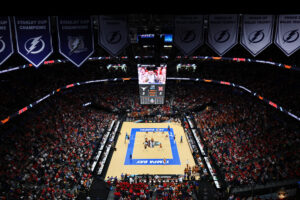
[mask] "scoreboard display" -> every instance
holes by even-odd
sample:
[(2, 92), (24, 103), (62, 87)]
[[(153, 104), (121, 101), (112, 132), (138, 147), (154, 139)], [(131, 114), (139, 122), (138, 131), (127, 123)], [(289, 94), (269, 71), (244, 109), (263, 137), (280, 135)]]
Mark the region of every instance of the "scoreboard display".
[(139, 64), (137, 65), (138, 71), (139, 88), (140, 98), (140, 104), (144, 105), (148, 104), (164, 104), (165, 91), (166, 75), (167, 66), (166, 64), (162, 64), (159, 66), (147, 64)]

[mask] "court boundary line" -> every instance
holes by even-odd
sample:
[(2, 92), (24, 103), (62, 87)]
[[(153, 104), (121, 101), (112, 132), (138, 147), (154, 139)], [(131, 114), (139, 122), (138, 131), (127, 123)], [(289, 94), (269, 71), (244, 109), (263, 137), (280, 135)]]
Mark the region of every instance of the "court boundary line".
[[(177, 147), (176, 140), (174, 143), (174, 131), (171, 127), (169, 132), (167, 128), (132, 128), (131, 130), (131, 134), (129, 142), (127, 148), (127, 153), (126, 153), (124, 165), (181, 165), (180, 159)], [(164, 159), (130, 159), (130, 153), (132, 156), (133, 152), (136, 132), (146, 132), (144, 131), (154, 132), (152, 131), (156, 132), (161, 131), (168, 132), (172, 154), (173, 159), (165, 159), (167, 163), (164, 163)]]

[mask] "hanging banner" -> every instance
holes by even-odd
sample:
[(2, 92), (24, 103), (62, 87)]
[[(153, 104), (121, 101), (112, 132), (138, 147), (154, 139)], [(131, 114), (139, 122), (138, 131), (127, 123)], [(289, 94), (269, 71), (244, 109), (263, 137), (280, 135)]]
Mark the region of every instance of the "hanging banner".
[(216, 15), (211, 15), (209, 16), (208, 27), (208, 33), (207, 44), (220, 56), (222, 56), (228, 51), (235, 46), (238, 42), (238, 26), (239, 16), (235, 14), (234, 15), (230, 14), (220, 14)]
[(14, 17), (15, 30), (17, 47), (18, 53), (36, 67), (40, 65), (51, 55), (53, 51), (51, 34), (50, 29), (50, 17), (25, 16), (26, 17)]
[(99, 16), (99, 45), (101, 46), (108, 52), (113, 56), (116, 56), (120, 54), (129, 43), (129, 35), (128, 31), (127, 20), (125, 16)]
[(300, 26), (300, 15), (280, 15), (278, 16), (277, 25), (277, 29), (274, 43), (288, 56), (292, 55), (292, 54), (300, 48), (300, 40), (299, 36)]
[(274, 17), (271, 15), (243, 15), (242, 29), (240, 41), (241, 45), (246, 49), (255, 57), (271, 44), (272, 44)]
[(198, 48), (203, 44), (203, 16), (199, 15), (186, 15), (184, 16), (176, 16), (174, 20), (174, 43), (176, 47), (180, 49), (185, 56), (189, 56), (190, 55)]
[(59, 52), (76, 66), (79, 67), (94, 53), (94, 39), (92, 27), (92, 19), (88, 16), (57, 16), (57, 20), (58, 40)]
[(13, 53), (14, 52), (13, 47), (12, 37), (11, 30), (10, 18), (8, 17), (6, 17), (0, 16), (0, 65), (4, 63)]

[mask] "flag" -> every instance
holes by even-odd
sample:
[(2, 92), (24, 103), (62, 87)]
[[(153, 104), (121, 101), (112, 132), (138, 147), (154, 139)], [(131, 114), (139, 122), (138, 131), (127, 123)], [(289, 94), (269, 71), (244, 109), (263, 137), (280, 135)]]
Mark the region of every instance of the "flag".
[(201, 15), (186, 15), (182, 16), (176, 16), (174, 20), (174, 43), (176, 47), (180, 49), (185, 56), (191, 55), (193, 52), (203, 44), (203, 16)]
[(59, 52), (76, 66), (79, 67), (94, 53), (94, 40), (92, 22), (91, 17), (87, 16), (57, 16), (57, 20), (58, 40)]
[(238, 40), (238, 28), (239, 16), (235, 14), (219, 14), (217, 15), (211, 15), (209, 16), (208, 25), (208, 33), (207, 44), (220, 56), (222, 56), (237, 44)]
[(243, 16), (242, 25), (242, 29), (240, 41), (241, 45), (247, 50), (254, 56), (256, 56), (269, 46), (272, 42), (273, 32), (274, 17), (271, 15), (245, 15)]
[(14, 17), (15, 31), (16, 38), (17, 48), (18, 53), (33, 65), (38, 68), (53, 52), (52, 41), (50, 26), (50, 17), (45, 17), (29, 16), (19, 17)]

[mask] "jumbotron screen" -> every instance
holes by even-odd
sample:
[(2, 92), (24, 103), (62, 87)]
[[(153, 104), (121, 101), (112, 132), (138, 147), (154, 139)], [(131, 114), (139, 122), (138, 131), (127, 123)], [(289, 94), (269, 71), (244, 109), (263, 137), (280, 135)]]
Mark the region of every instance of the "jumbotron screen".
[(149, 64), (139, 64), (137, 65), (138, 71), (139, 89), (140, 95), (140, 103), (143, 104), (164, 104), (166, 76), (167, 65), (165, 64), (160, 64), (160, 66), (153, 65)]

